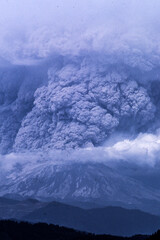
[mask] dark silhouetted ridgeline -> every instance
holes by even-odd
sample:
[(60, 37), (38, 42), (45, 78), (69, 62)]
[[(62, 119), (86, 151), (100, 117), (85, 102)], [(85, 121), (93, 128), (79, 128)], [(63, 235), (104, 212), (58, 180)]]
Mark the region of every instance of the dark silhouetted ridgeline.
[(0, 222), (0, 240), (82, 240), (80, 239), (87, 240), (139, 240), (144, 240), (148, 239), (148, 236), (144, 236), (140, 235), (131, 237), (122, 237), (106, 235), (97, 235), (89, 233), (81, 232), (71, 229), (50, 224), (42, 223), (33, 224), (25, 222), (17, 222), (9, 220), (3, 220), (1, 221)]
[(157, 232), (150, 236), (151, 237), (147, 240), (160, 240), (160, 230), (157, 231)]

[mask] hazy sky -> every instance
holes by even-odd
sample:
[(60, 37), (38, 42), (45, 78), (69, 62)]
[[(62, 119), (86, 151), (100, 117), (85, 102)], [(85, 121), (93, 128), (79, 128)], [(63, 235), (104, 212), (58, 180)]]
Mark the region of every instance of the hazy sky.
[(111, 34), (114, 39), (121, 37), (122, 34), (127, 34), (130, 36), (129, 41), (133, 41), (134, 37), (138, 32), (142, 41), (147, 36), (159, 35), (159, 25), (160, 0), (128, 0), (65, 0), (0, 0), (0, 48), (1, 56), (13, 62), (20, 58), (25, 58), (46, 57), (51, 52), (56, 49), (65, 50), (75, 50), (75, 45), (80, 45), (81, 50), (86, 48), (87, 43), (89, 48), (90, 46), (91, 37), (94, 40), (96, 48), (102, 45), (106, 45), (107, 41), (111, 38)]
[(139, 24), (138, 21), (146, 21), (155, 19), (157, 23), (160, 6), (159, 0), (140, 0), (142, 1), (134, 0), (98, 0), (100, 1), (94, 0), (40, 0), (1, 0), (0, 5), (0, 22), (3, 27), (8, 26), (14, 26), (14, 28), (24, 25), (31, 26), (35, 26), (43, 24), (50, 24), (61, 25), (66, 27), (69, 23), (73, 26), (81, 23), (83, 26), (83, 23), (87, 24), (91, 22), (98, 23), (101, 21), (109, 20), (109, 18), (115, 19), (127, 19), (128, 22), (132, 21)]

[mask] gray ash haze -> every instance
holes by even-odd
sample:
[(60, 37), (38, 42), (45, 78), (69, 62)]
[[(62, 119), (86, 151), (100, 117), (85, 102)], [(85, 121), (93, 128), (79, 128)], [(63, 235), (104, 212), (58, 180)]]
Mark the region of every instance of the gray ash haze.
[[(0, 155), (1, 182), (5, 181), (8, 173), (8, 179), (20, 179), (20, 171), (28, 179), (31, 172), (36, 173), (36, 169), (40, 168), (42, 161), (45, 166), (63, 163), (89, 163), (106, 164), (111, 168), (118, 164), (119, 175), (130, 174), (130, 167), (124, 174), (124, 166), (132, 165), (136, 166), (139, 176), (145, 166), (148, 169), (156, 169), (159, 164), (160, 142), (160, 37), (159, 29), (160, 25), (159, 13), (160, 9), (160, 0), (154, 0), (118, 0), (91, 0), (53, 0), (0, 0)], [(42, 196), (42, 192), (32, 191), (28, 185), (28, 194)], [(17, 181), (10, 191), (15, 193), (19, 187)], [(1, 193), (7, 193), (1, 184)], [(157, 191), (155, 199), (160, 195), (156, 184)], [(151, 183), (155, 184), (156, 179), (152, 180), (153, 174), (152, 172)], [(27, 195), (27, 190), (20, 192)], [(29, 180), (26, 180), (25, 187)]]

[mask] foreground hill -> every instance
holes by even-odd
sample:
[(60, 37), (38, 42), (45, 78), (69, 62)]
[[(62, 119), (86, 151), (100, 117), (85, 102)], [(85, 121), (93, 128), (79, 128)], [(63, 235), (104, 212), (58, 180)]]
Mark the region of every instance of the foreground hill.
[(159, 240), (160, 238), (160, 231), (159, 229), (156, 233), (151, 236), (150, 237), (148, 240)]
[(80, 239), (87, 240), (139, 240), (145, 240), (149, 238), (146, 236), (136, 236), (128, 238), (122, 237), (113, 236), (105, 235), (96, 235), (88, 233), (80, 232), (70, 229), (53, 225), (50, 225), (42, 223), (34, 224), (30, 224), (26, 222), (22, 222), (18, 223), (13, 221), (0, 221), (0, 239), (3, 240), (43, 240), (41, 239), (50, 240), (62, 240), (60, 239), (67, 240), (82, 240)]

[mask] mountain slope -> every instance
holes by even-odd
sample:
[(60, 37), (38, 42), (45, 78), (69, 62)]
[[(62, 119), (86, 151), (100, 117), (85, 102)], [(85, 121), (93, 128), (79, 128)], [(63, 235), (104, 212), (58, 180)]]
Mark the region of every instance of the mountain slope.
[(152, 188), (142, 182), (145, 180), (137, 180), (136, 177), (130, 177), (126, 174), (122, 174), (122, 169), (120, 172), (118, 168), (116, 168), (99, 163), (88, 163), (60, 162), (57, 163), (51, 160), (40, 161), (32, 159), (24, 164), (19, 162), (11, 170), (6, 172), (6, 174), (0, 176), (0, 196), (4, 196), (6, 194), (14, 194), (16, 193), (28, 198), (35, 198), (46, 201), (80, 202), (94, 202), (103, 206), (110, 205), (125, 206), (127, 207), (138, 208), (144, 211), (148, 211), (155, 214), (159, 214), (159, 206), (160, 192), (158, 188)]

